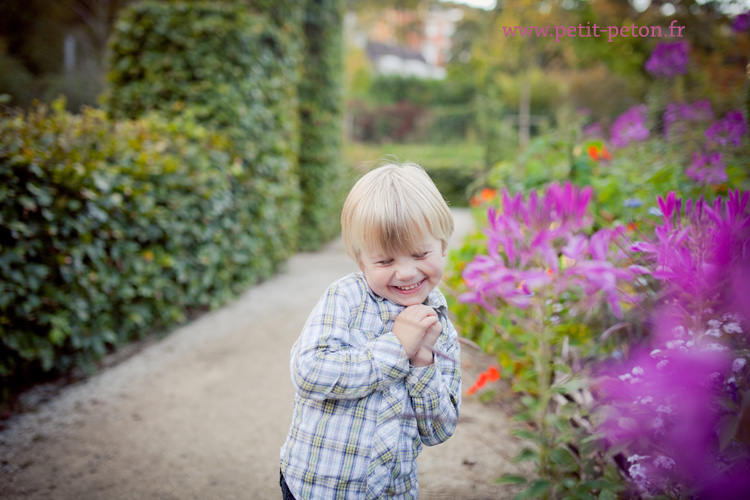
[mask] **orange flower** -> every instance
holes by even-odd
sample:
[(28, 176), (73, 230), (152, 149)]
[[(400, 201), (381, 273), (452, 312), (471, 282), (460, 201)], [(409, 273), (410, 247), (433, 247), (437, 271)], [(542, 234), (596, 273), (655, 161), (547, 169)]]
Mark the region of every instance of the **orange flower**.
[(603, 145), (600, 147), (594, 144), (592, 144), (587, 147), (587, 152), (590, 158), (595, 161), (598, 162), (602, 160), (611, 160), (612, 157), (609, 151)]
[(499, 380), (501, 376), (499, 369), (493, 366), (484, 372), (480, 373), (476, 381), (472, 387), (467, 390), (468, 394), (472, 395), (485, 386), (487, 383)]
[(498, 197), (498, 191), (495, 189), (487, 188), (483, 188), (479, 195), (474, 196), (470, 201), (471, 206), (475, 207), (485, 203), (491, 202)]
[(487, 202), (491, 201), (497, 198), (499, 192), (495, 189), (487, 188), (483, 188), (480, 195), (482, 201)]

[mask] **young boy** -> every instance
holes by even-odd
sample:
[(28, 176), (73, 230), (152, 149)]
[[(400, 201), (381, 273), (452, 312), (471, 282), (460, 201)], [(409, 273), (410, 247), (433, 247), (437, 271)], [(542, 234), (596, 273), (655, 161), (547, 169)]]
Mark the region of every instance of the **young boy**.
[(362, 269), (331, 284), (313, 311), (291, 353), (291, 373), (296, 392), (293, 417), (289, 434), (281, 450), (281, 485), (284, 498), (307, 499), (417, 499), (418, 487), (416, 458), (424, 445), (437, 445), (450, 437), (456, 427), (461, 399), (460, 362), (457, 334), (447, 316), (446, 300), (437, 287), (443, 272), (448, 243), (454, 224), (449, 208), (426, 172), (415, 164), (387, 165), (375, 169), (361, 178), (348, 194), (341, 216), (343, 240), (348, 254)]

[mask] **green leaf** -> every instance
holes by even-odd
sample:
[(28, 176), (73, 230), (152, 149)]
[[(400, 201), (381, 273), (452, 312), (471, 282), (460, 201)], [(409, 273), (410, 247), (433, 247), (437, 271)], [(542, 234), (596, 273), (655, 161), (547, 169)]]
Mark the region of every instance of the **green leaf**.
[(617, 500), (618, 496), (615, 492), (608, 489), (602, 489), (599, 494), (599, 500)]
[(563, 447), (559, 447), (552, 450), (550, 454), (550, 459), (554, 462), (563, 467), (568, 467), (577, 463), (576, 459), (571, 452), (571, 451)]
[(550, 481), (542, 479), (533, 481), (530, 486), (518, 494), (514, 498), (515, 500), (536, 499), (540, 498), (550, 491), (552, 484)]
[(541, 444), (546, 443), (546, 439), (538, 434), (529, 430), (523, 429), (515, 429), (510, 432), (514, 435), (521, 438)]
[(511, 484), (518, 485), (525, 484), (528, 482), (526, 478), (520, 476), (514, 475), (505, 475), (500, 478), (494, 481), (498, 484)]
[(539, 457), (539, 453), (531, 448), (523, 448), (513, 459), (513, 463), (518, 463), (529, 460), (538, 461)]

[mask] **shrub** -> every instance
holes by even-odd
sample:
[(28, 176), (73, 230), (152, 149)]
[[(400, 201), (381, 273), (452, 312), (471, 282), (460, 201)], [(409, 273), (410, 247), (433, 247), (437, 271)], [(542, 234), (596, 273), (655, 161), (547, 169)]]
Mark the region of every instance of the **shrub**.
[(137, 121), (110, 122), (102, 111), (87, 109), (79, 117), (65, 113), (63, 101), (57, 101), (52, 111), (41, 105), (24, 114), (5, 112), (0, 116), (0, 283), (0, 372), (4, 393), (28, 373), (36, 371), (64, 370), (75, 365), (91, 366), (91, 362), (109, 350), (139, 336), (181, 322), (189, 311), (219, 306), (274, 270), (272, 260), (257, 251), (264, 246), (255, 234), (274, 231), (272, 218), (258, 219), (254, 211), (266, 192), (280, 189), (269, 183), (259, 184), (250, 179), (226, 137), (185, 120), (168, 122), (154, 115)]
[(344, 197), (345, 184), (341, 160), (343, 75), (342, 4), (341, 0), (309, 0), (304, 3), (305, 8), (303, 25), (304, 53), (301, 78), (299, 87), (302, 148), (299, 153), (300, 181), (303, 194), (303, 204), (300, 223), (300, 249), (313, 250), (336, 235), (339, 229), (339, 216)]
[(299, 182), (296, 162), (299, 140), (297, 111), (298, 53), (293, 31), (282, 29), (263, 15), (253, 12), (243, 3), (190, 2), (164, 2), (146, 1), (125, 9), (115, 27), (111, 43), (112, 58), (109, 79), (110, 88), (105, 99), (106, 110), (115, 118), (135, 118), (155, 109), (169, 118), (189, 116), (205, 126), (218, 131), (227, 137), (237, 154), (234, 160), (243, 173), (244, 186), (263, 196), (248, 196), (246, 209), (251, 215), (247, 228), (255, 240), (251, 254), (267, 267), (284, 259), (295, 248), (300, 208)]

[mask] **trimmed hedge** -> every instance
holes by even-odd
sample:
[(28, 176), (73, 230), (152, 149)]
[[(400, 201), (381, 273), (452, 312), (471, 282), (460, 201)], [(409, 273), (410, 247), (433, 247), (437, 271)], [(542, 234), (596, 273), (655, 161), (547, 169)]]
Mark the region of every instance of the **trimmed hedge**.
[(257, 199), (250, 200), (251, 223), (244, 227), (256, 241), (252, 254), (272, 265), (290, 255), (296, 247), (300, 207), (298, 167), (299, 129), (297, 112), (298, 44), (292, 29), (284, 29), (268, 17), (253, 11), (244, 3), (202, 2), (167, 2), (145, 1), (125, 9), (115, 27), (111, 43), (111, 69), (108, 76), (110, 88), (105, 100), (105, 107), (113, 118), (135, 118), (154, 110), (169, 118), (189, 116), (198, 122), (225, 135), (239, 154), (234, 160), (259, 195)]
[(338, 0), (307, 0), (304, 4), (303, 32), (305, 45), (301, 80), (299, 86), (301, 129), (300, 178), (303, 195), (303, 206), (300, 225), (300, 250), (315, 250), (339, 232), (340, 212), (347, 187), (341, 158), (343, 81), (342, 2)]
[(140, 335), (168, 328), (184, 320), (189, 311), (219, 306), (270, 274), (295, 250), (301, 201), (297, 162), (299, 135), (297, 90), (300, 41), (292, 24), (249, 11), (248, 5), (210, 2), (175, 3), (146, 1), (123, 10), (111, 43), (112, 58), (105, 112), (86, 110), (80, 117), (66, 114), (60, 101), (52, 112), (41, 106), (24, 115), (4, 111), (0, 118), (0, 280), (0, 388), (5, 396), (29, 374), (86, 366), (108, 351)]
[[(168, 122), (155, 116), (136, 121), (111, 122), (102, 111), (86, 110), (79, 117), (64, 112), (64, 102), (58, 100), (52, 112), (41, 106), (25, 114), (0, 114), (0, 302), (0, 378), (5, 393), (30, 372), (60, 370), (91, 363), (107, 351), (134, 338), (183, 321), (188, 311), (217, 306), (236, 296), (250, 284), (271, 274), (274, 264), (257, 250), (263, 246), (252, 233), (274, 230), (275, 222), (269, 218), (259, 223), (256, 213), (265, 184), (256, 184), (236, 158), (227, 137), (184, 120)], [(256, 231), (245, 230), (253, 225), (258, 226)]]
[[(340, 1), (304, 4), (256, 0), (247, 2), (141, 2), (122, 11), (111, 41), (112, 60), (104, 111), (86, 109), (79, 117), (66, 113), (63, 100), (49, 108), (39, 105), (26, 114), (0, 110), (0, 401), (29, 377), (79, 366), (91, 368), (98, 357), (139, 336), (173, 327), (193, 311), (220, 306), (271, 273), (296, 249), (302, 201), (299, 172), (300, 118), (305, 122), (306, 164), (307, 211), (303, 248), (312, 248), (334, 235), (338, 226), (338, 204), (340, 129), (339, 45), (341, 24)], [(302, 84), (299, 71), (303, 41), (312, 55)], [(298, 90), (307, 97), (300, 107)], [(308, 21), (301, 25), (304, 7)]]

